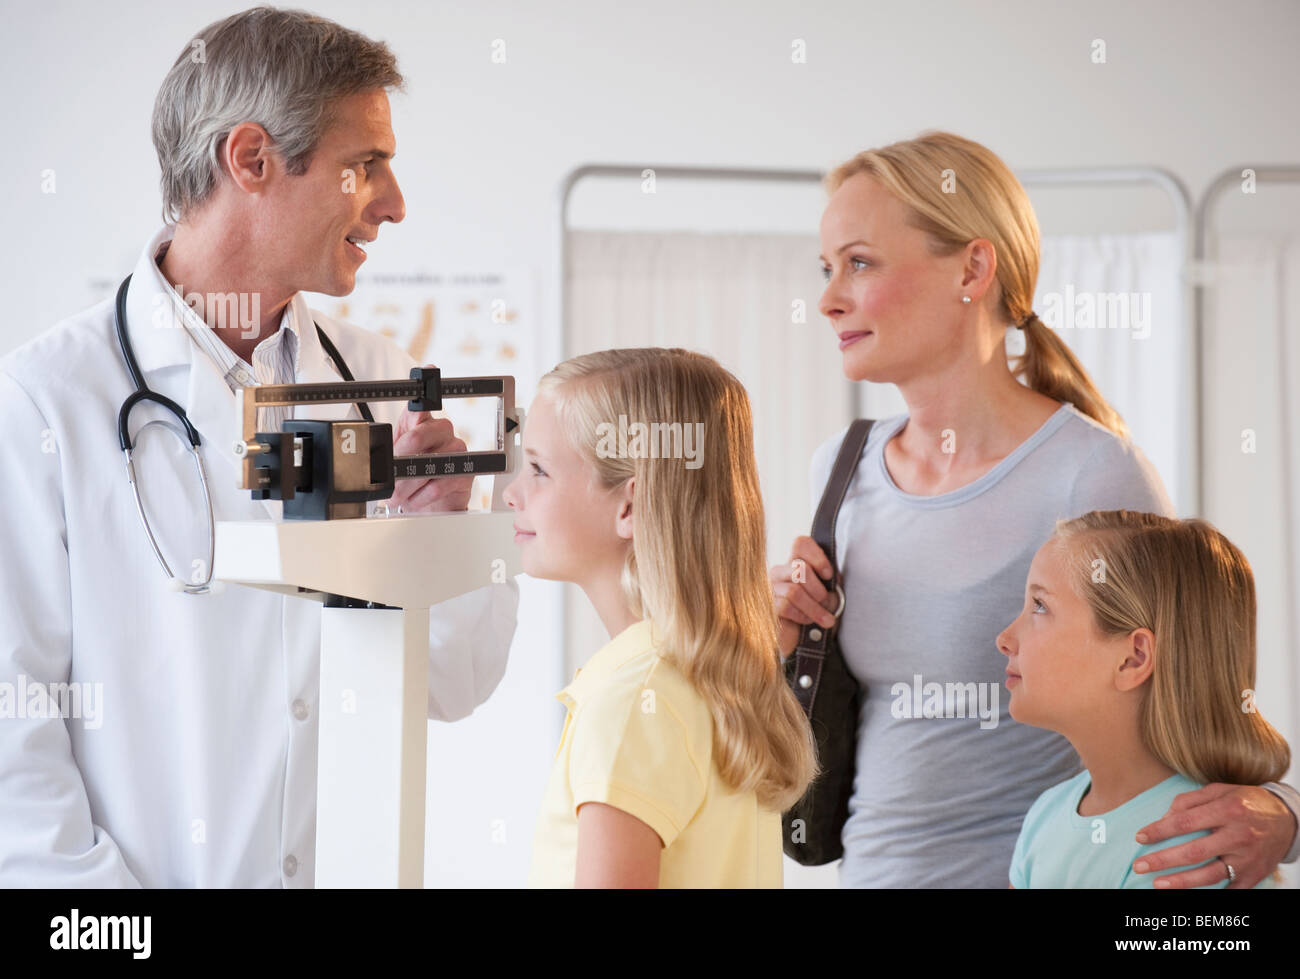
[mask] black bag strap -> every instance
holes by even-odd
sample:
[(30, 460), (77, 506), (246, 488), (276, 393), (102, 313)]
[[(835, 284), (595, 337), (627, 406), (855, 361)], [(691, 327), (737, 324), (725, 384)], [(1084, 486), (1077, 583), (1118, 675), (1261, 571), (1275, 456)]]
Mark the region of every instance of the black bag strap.
[(833, 587), (838, 581), (838, 567), (836, 549), (835, 528), (839, 511), (859, 462), (874, 420), (857, 419), (851, 424), (839, 450), (830, 476), (814, 518), (811, 535), (828, 557), (832, 571), (832, 579), (826, 587)]
[[(829, 592), (838, 589), (841, 597), (835, 538), (835, 528), (839, 511), (859, 462), (874, 420), (858, 419), (851, 424), (842, 443), (814, 518), (811, 536), (826, 554), (831, 566), (831, 579), (822, 581)], [(836, 626), (827, 629), (815, 623), (802, 626), (798, 643), (792, 654), (796, 659), (793, 676), (793, 690), (807, 716), (811, 716), (825, 661)], [(840, 601), (840, 614), (844, 608)]]
[[(331, 358), (344, 381), (350, 382), (354, 379), (346, 363), (333, 343), (320, 326), (313, 321), (321, 344), (327, 356)], [(359, 400), (356, 405), (363, 419), (369, 423), (374, 424), (374, 417), (367, 403)]]

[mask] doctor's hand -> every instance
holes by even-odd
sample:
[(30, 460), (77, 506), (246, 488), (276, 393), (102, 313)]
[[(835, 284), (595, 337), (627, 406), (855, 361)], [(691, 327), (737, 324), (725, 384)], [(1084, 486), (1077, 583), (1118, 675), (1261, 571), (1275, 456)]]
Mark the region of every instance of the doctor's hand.
[[(386, 501), (393, 514), (400, 504), (404, 513), (467, 510), (474, 476), (463, 476), (422, 479), (410, 478), (397, 480), (394, 494)], [(453, 424), (448, 419), (434, 419), (429, 412), (413, 412), (408, 410), (401, 415), (394, 435), (393, 456), (467, 451), (466, 442), (455, 437)]]

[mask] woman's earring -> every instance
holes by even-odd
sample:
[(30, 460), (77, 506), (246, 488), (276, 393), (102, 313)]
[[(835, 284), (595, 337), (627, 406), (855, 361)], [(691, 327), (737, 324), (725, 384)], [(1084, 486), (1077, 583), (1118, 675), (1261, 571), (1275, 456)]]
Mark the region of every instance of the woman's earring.
[(971, 302), (971, 297), (967, 296), (963, 296), (962, 298), (962, 302), (967, 304)]

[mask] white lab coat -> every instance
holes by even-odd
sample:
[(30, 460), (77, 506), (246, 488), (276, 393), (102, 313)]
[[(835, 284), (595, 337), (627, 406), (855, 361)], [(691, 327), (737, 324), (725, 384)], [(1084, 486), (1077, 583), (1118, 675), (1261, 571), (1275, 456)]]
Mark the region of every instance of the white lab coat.
[[(170, 591), (138, 519), (116, 434), (119, 405), (134, 388), (116, 340), (112, 297), (54, 327), (0, 360), (0, 850), (0, 886), (312, 887), (314, 880), (320, 603), (229, 584), (221, 594), (194, 596)], [(144, 248), (128, 291), (128, 330), (147, 385), (181, 404), (199, 431), (217, 521), (278, 518), (280, 502), (260, 502), (236, 487), (234, 396), (211, 361), (180, 326), (153, 326), (162, 298), (148, 268), (166, 228)], [(446, 721), (466, 717), (492, 693), (503, 675), (516, 623), (518, 585), (512, 580), (459, 596), (430, 610), (429, 717)], [(155, 532), (175, 574), (191, 579), (191, 555), (207, 557), (207, 527), (191, 456), (155, 425), (152, 443), (138, 446), (136, 465), (152, 516), (164, 510)], [(358, 379), (405, 378), (414, 361), (388, 339), (310, 311), (300, 293), (291, 308), (299, 329), (299, 382), (338, 381), (310, 322), (318, 321)], [(41, 717), (39, 686), (73, 682), (83, 695), (79, 718)], [(295, 409), (298, 418), (358, 418), (352, 404)], [(396, 424), (405, 402), (373, 402), (375, 421)], [(168, 413), (148, 403), (132, 412), (131, 431)]]

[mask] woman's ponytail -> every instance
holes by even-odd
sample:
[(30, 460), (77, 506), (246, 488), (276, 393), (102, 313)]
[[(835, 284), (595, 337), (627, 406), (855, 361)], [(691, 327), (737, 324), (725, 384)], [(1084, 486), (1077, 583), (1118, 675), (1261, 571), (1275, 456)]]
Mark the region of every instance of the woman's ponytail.
[(1129, 438), (1130, 432), (1122, 418), (1100, 393), (1087, 372), (1067, 345), (1032, 312), (1021, 328), (1025, 344), (1024, 352), (1013, 357), (1011, 367), (1013, 373), (1031, 389), (1056, 400), (1073, 404), (1077, 410), (1095, 420), (1123, 438)]

